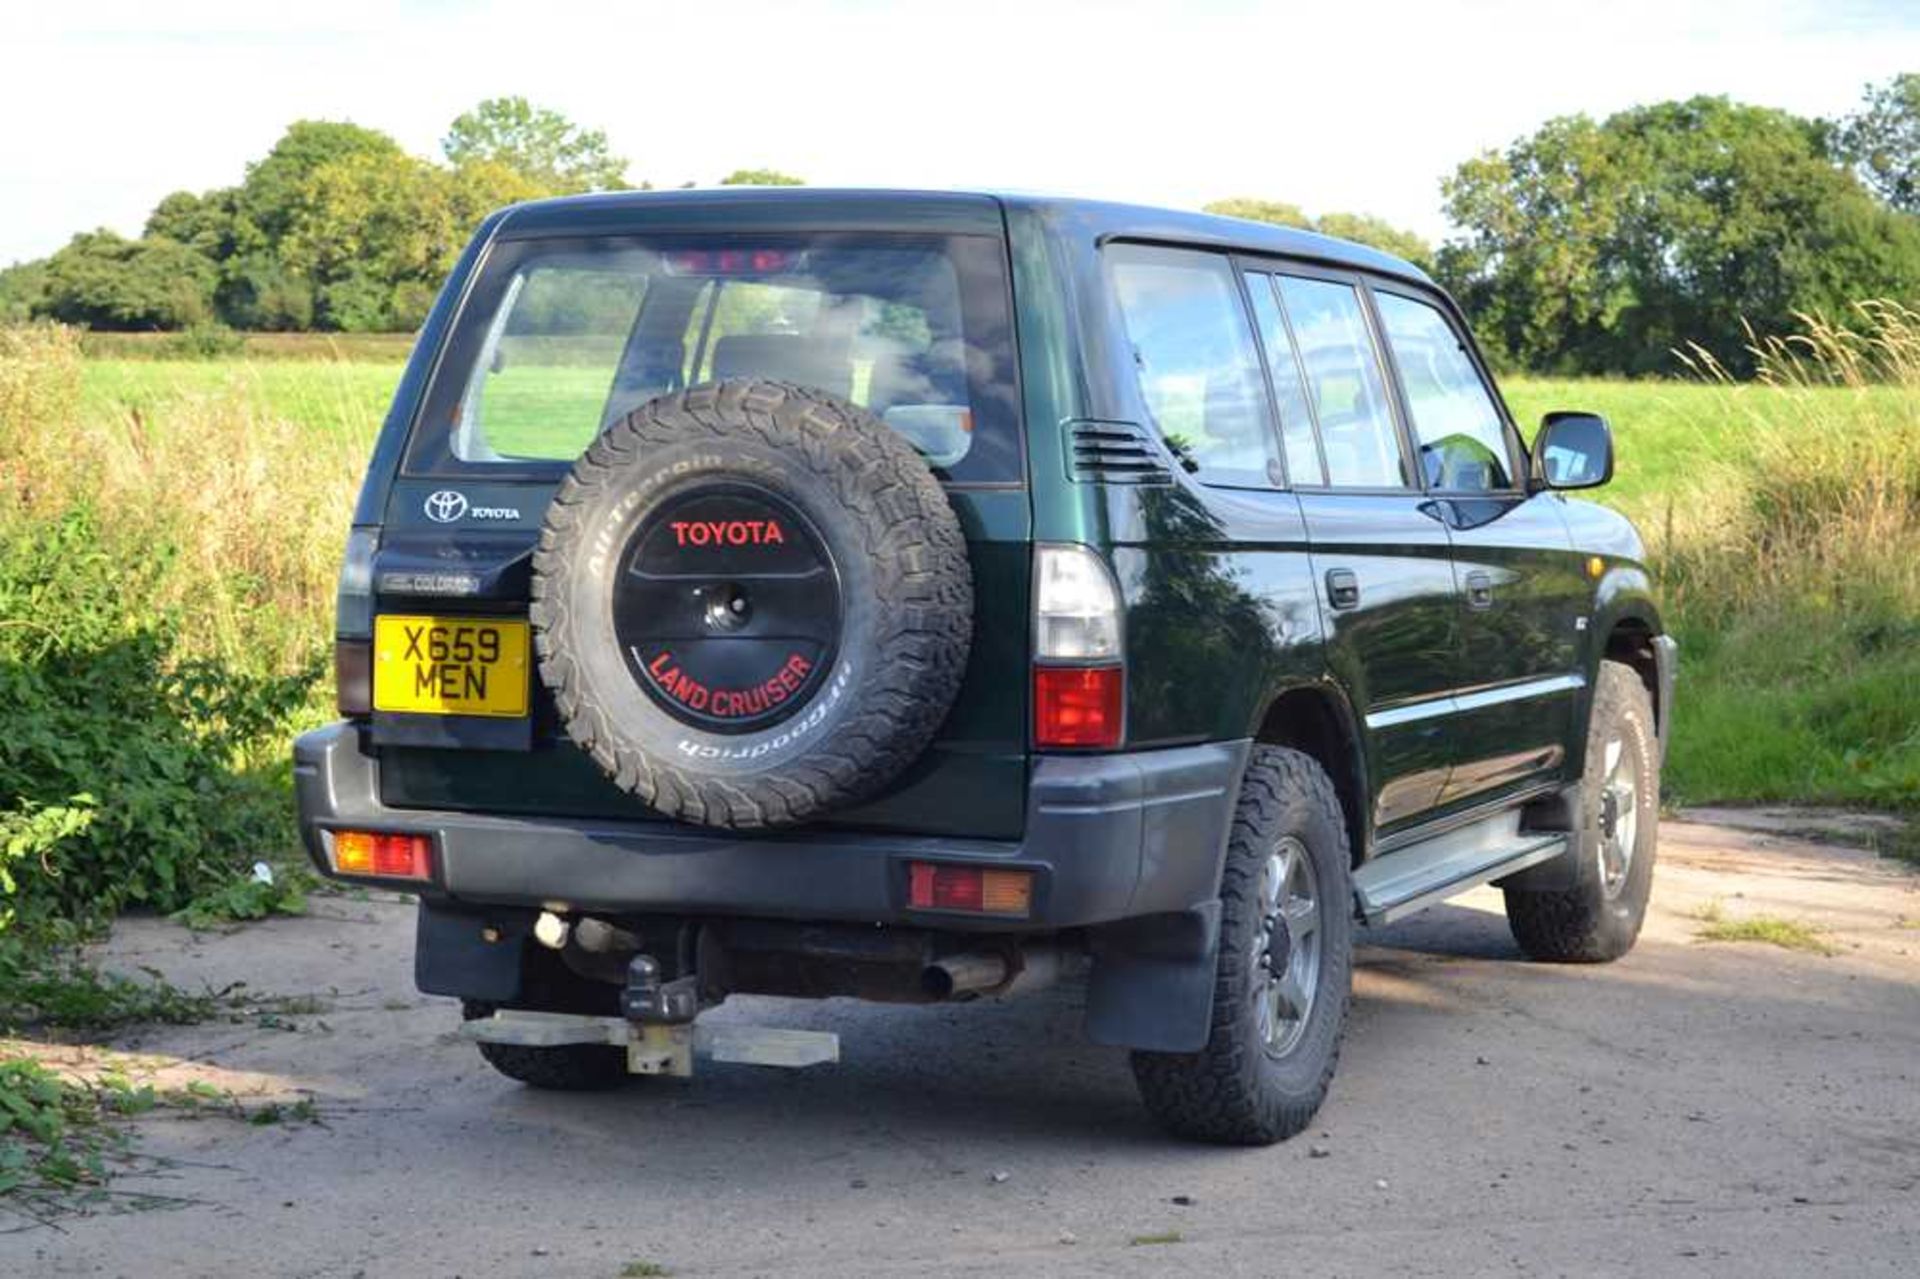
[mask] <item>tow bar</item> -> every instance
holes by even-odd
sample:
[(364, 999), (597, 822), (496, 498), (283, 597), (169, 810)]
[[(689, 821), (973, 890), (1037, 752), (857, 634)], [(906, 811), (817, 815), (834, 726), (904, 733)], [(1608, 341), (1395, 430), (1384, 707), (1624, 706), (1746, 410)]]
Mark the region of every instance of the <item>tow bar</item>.
[(690, 976), (662, 984), (656, 960), (641, 954), (632, 960), (621, 1001), (626, 1017), (607, 1017), (506, 1009), (462, 1024), (461, 1035), (472, 1040), (536, 1048), (576, 1045), (606, 1045), (626, 1048), (628, 1073), (691, 1077), (695, 1054), (716, 1062), (797, 1068), (839, 1061), (838, 1035), (827, 1032), (744, 1025), (695, 1025), (699, 1007), (695, 979)]

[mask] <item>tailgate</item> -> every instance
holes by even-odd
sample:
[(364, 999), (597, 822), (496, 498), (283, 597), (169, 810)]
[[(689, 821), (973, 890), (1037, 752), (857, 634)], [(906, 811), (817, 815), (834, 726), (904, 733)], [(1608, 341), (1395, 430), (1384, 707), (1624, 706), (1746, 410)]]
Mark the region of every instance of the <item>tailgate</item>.
[[(512, 703), (513, 624), (526, 622), (533, 552), (550, 485), (462, 485), (458, 491), (471, 510), (498, 513), (455, 539), (429, 512), (436, 496), (453, 490), (423, 480), (396, 483), (374, 572), (376, 617), (405, 623), (375, 665), (407, 658), (407, 643), (420, 655), (436, 640), (443, 656), (424, 696), (444, 694), (432, 708), (374, 712), (373, 739), (381, 754), (381, 799), (388, 805), (517, 815), (657, 819), (640, 801), (620, 790), (564, 736), (536, 669), (527, 671), (525, 714), (500, 713)], [(975, 584), (975, 627), (967, 670), (953, 710), (930, 748), (885, 790), (859, 806), (838, 811), (827, 824), (847, 829), (980, 838), (1018, 838), (1023, 828), (1026, 784), (1030, 516), (1025, 489), (954, 488), (948, 492), (967, 534)], [(496, 625), (508, 631), (494, 663), (487, 636)], [(487, 699), (463, 709), (462, 696)], [(409, 669), (405, 686), (423, 682)]]

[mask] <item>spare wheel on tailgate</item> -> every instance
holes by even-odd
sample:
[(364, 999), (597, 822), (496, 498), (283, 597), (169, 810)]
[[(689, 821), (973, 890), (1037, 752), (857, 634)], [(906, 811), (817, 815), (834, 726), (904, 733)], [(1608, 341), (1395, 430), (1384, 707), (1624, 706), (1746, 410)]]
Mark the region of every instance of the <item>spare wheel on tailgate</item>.
[(532, 618), (540, 668), (567, 734), (619, 785), (673, 818), (716, 827), (746, 828), (796, 823), (864, 798), (899, 774), (930, 742), (959, 690), (968, 655), (974, 594), (961, 527), (940, 485), (914, 448), (870, 413), (843, 399), (781, 381), (737, 380), (699, 386), (650, 401), (604, 432), (575, 463), (548, 511), (534, 562)]

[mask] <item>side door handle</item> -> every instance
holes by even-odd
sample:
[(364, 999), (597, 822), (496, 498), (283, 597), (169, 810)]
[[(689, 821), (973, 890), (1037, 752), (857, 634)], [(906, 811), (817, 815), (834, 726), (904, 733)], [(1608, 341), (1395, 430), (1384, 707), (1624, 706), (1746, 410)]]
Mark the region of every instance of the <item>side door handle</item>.
[(1357, 576), (1353, 570), (1336, 568), (1327, 572), (1326, 581), (1329, 603), (1335, 609), (1349, 609), (1358, 607), (1360, 600), (1360, 589)]
[(1474, 570), (1466, 575), (1465, 581), (1468, 606), (1474, 609), (1487, 609), (1492, 607), (1494, 600), (1494, 589), (1492, 577), (1486, 571)]

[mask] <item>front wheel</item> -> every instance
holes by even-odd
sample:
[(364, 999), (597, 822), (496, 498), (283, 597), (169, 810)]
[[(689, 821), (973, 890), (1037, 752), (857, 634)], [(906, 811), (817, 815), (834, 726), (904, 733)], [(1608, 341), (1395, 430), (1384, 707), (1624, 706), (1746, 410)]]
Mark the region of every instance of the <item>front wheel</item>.
[(1198, 1053), (1134, 1053), (1133, 1066), (1144, 1103), (1160, 1124), (1182, 1137), (1225, 1144), (1266, 1145), (1294, 1135), (1308, 1124), (1323, 1102), (1335, 1068), (1350, 995), (1353, 917), (1348, 839), (1339, 800), (1326, 773), (1313, 758), (1287, 748), (1256, 746), (1247, 770), (1229, 842), (1221, 892), (1223, 909), (1210, 1038)]
[(1569, 834), (1574, 883), (1562, 891), (1505, 890), (1509, 929), (1524, 952), (1533, 959), (1554, 962), (1608, 962), (1628, 953), (1638, 937), (1649, 900), (1656, 848), (1661, 763), (1651, 697), (1636, 672), (1622, 663), (1603, 661), (1598, 675), (1577, 809), (1577, 828)]

